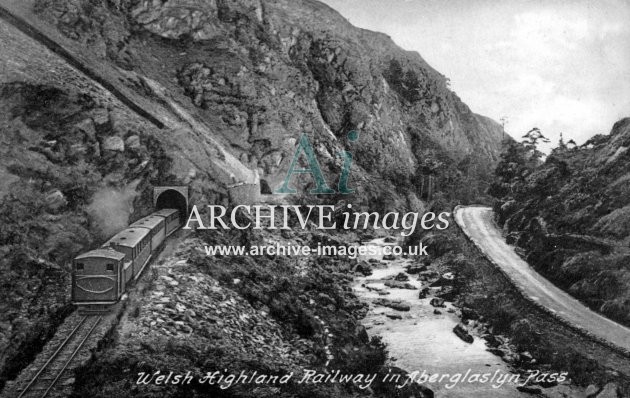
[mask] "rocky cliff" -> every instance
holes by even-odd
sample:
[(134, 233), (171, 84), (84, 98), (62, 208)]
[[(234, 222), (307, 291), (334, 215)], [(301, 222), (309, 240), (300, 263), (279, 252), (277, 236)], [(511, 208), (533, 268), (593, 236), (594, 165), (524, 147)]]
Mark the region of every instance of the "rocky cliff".
[[(300, 134), (307, 133), (331, 186), (335, 186), (343, 160), (336, 153), (349, 149), (355, 160), (349, 186), (358, 190), (353, 203), (397, 209), (472, 200), (480, 195), (482, 183), (498, 155), (502, 128), (495, 122), (475, 114), (448, 88), (446, 78), (429, 66), (417, 53), (404, 51), (384, 35), (356, 28), (332, 9), (316, 1), (112, 0), (33, 0), (20, 2), (2, 1), (1, 6), (38, 31), (22, 26), (3, 12), (0, 27), (3, 69), (0, 75), (0, 124), (2, 143), (0, 161), (0, 241), (2, 290), (0, 332), (2, 380), (16, 375), (67, 312), (69, 260), (78, 253), (102, 242), (108, 235), (151, 210), (151, 186), (169, 184), (190, 184), (193, 202), (226, 204), (237, 199), (232, 193), (233, 186), (251, 186), (243, 200), (255, 200), (258, 192), (273, 190), (285, 175)], [(437, 182), (428, 195), (424, 177), (431, 176)], [(352, 143), (346, 139), (349, 130), (359, 131), (360, 138)]]
[[(506, 230), (509, 240), (524, 249), (529, 262), (545, 275), (596, 310), (622, 323), (630, 324), (630, 272), (627, 265), (630, 258), (630, 190), (629, 179), (630, 151), (630, 119), (625, 118), (615, 124), (609, 135), (596, 135), (579, 147), (561, 145), (550, 154), (544, 163), (530, 170), (524, 170), (496, 191), (504, 192), (496, 206), (499, 220)], [(503, 164), (513, 164), (513, 170), (518, 169), (518, 155), (511, 158), (504, 158)]]
[[(418, 171), (435, 159), (443, 156), (456, 162), (464, 160), (477, 164), (477, 174), (483, 175), (488, 165), (495, 161), (499, 147), (500, 128), (497, 123), (472, 113), (447, 86), (446, 79), (415, 53), (402, 50), (385, 35), (356, 28), (332, 9), (316, 1), (283, 1), (271, 2), (249, 1), (118, 1), (114, 2), (43, 0), (36, 2), (37, 13), (91, 55), (90, 59), (114, 65), (115, 72), (123, 74), (139, 94), (146, 96), (147, 80), (207, 128), (208, 133), (223, 144), (245, 167), (256, 171), (272, 190), (284, 176), (300, 133), (308, 133), (322, 164), (331, 171), (329, 185), (338, 174), (341, 160), (335, 154), (341, 149), (351, 150), (358, 166), (356, 183), (364, 196), (376, 196), (374, 179), (382, 179), (391, 188), (413, 183)], [(354, 129), (362, 134), (356, 143), (347, 143), (346, 133)], [(190, 151), (187, 157), (204, 156)]]

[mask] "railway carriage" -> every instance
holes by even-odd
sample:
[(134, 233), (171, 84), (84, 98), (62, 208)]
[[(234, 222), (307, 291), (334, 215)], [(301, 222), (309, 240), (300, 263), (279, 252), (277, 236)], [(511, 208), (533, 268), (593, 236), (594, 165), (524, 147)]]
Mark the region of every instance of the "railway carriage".
[(131, 262), (131, 274), (134, 280), (138, 278), (141, 272), (151, 256), (151, 241), (150, 230), (145, 228), (128, 228), (121, 231), (105, 243), (103, 247), (110, 247), (117, 251), (125, 254), (125, 262)]
[(162, 243), (166, 237), (166, 218), (153, 214), (150, 215), (139, 220), (130, 225), (130, 227), (137, 228), (144, 228), (148, 229), (151, 237), (151, 251), (155, 251)]
[(72, 277), (72, 301), (77, 304), (89, 304), (96, 307), (100, 306), (105, 307), (117, 302), (126, 289), (126, 281), (124, 277), (125, 255), (122, 253), (112, 249), (97, 249), (82, 254), (76, 257), (73, 264), (74, 271)]
[(167, 237), (180, 227), (180, 217), (178, 209), (162, 209), (151, 214), (153, 215), (163, 217), (165, 218), (166, 228), (165, 232)]

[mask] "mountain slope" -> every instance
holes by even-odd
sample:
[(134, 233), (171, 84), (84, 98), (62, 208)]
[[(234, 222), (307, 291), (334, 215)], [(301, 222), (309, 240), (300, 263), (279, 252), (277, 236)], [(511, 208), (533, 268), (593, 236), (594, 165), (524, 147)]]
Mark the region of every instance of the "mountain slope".
[(496, 207), (500, 222), (509, 234), (508, 238), (526, 251), (528, 262), (556, 283), (597, 310), (617, 321), (630, 325), (630, 270), (627, 265), (630, 258), (630, 188), (628, 171), (630, 166), (630, 117), (615, 123), (609, 135), (597, 135), (578, 148), (559, 148), (554, 150), (543, 164), (511, 183)]
[[(445, 78), (429, 66), (418, 54), (400, 49), (385, 35), (356, 28), (329, 7), (315, 1), (239, 2), (191, 1), (112, 1), (107, 8), (98, 2), (44, 0), (37, 2), (38, 14), (80, 45), (96, 59), (112, 64), (131, 79), (130, 83), (147, 78), (159, 85), (170, 98), (208, 126), (244, 165), (255, 171), (274, 189), (283, 178), (294, 151), (295, 139), (307, 132), (324, 166), (330, 170), (329, 184), (333, 185), (341, 164), (335, 153), (344, 148), (351, 151), (357, 164), (373, 178), (384, 178), (386, 184), (403, 179), (410, 183), (425, 160), (442, 154), (456, 162), (468, 157), (479, 166), (479, 175), (497, 158), (501, 130), (498, 124), (474, 114), (447, 88)], [(344, 135), (353, 128), (361, 132), (361, 138), (350, 146)], [(356, 177), (366, 196), (379, 196), (362, 177)], [(400, 76), (388, 74), (392, 60), (401, 65)], [(401, 87), (409, 84), (408, 77), (412, 80), (414, 95), (401, 94)]]
[[(497, 159), (501, 130), (498, 124), (471, 112), (447, 87), (446, 80), (417, 54), (401, 50), (386, 35), (355, 28), (335, 11), (317, 1), (245, 1), (32, 0), (17, 2), (0, 0), (1, 5), (38, 30), (48, 43), (30, 37), (5, 20), (0, 21), (2, 68), (0, 74), (1, 137), (0, 196), (2, 294), (0, 322), (0, 381), (15, 376), (68, 312), (69, 260), (79, 252), (96, 246), (118, 229), (151, 211), (151, 190), (154, 185), (188, 184), (196, 204), (256, 201), (259, 190), (274, 189), (284, 177), (300, 134), (307, 133), (331, 186), (335, 187), (342, 163), (336, 153), (348, 149), (355, 160), (349, 185), (358, 191), (350, 200), (372, 210), (441, 206), (448, 202), (473, 200), (480, 195), (487, 172)], [(425, 192), (423, 175), (434, 177), (437, 183), (432, 195)], [(360, 132), (359, 141), (349, 143), (345, 135), (352, 129)], [(245, 195), (233, 194), (238, 186), (246, 186)]]

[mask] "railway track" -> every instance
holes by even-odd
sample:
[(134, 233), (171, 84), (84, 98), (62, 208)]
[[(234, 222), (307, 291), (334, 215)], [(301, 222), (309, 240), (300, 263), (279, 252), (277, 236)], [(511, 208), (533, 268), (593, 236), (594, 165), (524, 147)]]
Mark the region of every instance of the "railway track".
[(103, 318), (101, 315), (88, 315), (80, 317), (76, 324), (36, 373), (24, 387), (17, 387), (14, 393), (18, 393), (17, 398), (28, 398), (35, 397), (39, 398), (59, 396), (66, 396), (65, 392), (56, 390), (64, 390), (63, 382), (72, 376), (71, 372), (67, 371), (69, 366), (77, 356), (91, 335)]

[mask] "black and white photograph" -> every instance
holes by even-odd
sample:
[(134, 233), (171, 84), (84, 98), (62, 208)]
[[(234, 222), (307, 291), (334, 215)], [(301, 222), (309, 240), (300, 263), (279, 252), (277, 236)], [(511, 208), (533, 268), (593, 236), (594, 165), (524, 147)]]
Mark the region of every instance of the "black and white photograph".
[(630, 398), (630, 1), (617, 0), (0, 0), (0, 398)]

